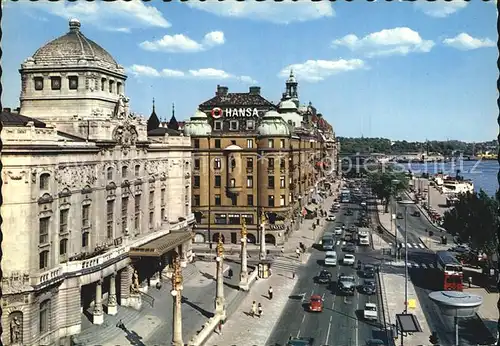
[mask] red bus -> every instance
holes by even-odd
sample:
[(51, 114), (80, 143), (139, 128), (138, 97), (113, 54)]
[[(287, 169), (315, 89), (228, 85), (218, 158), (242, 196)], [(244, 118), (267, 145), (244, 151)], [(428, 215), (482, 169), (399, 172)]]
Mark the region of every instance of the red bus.
[(436, 251), (436, 267), (442, 275), (440, 279), (440, 283), (441, 289), (446, 290), (463, 291), (463, 274), (462, 265), (456, 258), (453, 254), (447, 251)]

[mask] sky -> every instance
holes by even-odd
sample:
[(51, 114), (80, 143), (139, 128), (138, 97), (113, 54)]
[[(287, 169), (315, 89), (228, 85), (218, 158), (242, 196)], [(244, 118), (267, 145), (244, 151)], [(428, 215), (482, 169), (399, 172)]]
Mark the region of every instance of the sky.
[(493, 2), (455, 0), (451, 2), (399, 1), (312, 2), (306, 0), (274, 2), (236, 1), (142, 2), (137, 0), (108, 3), (97, 1), (57, 2), (21, 0), (4, 4), (2, 24), (3, 106), (15, 108), (19, 105), (20, 81), (19, 69), (21, 63), (43, 45), (67, 32), (69, 18), (80, 19), (82, 33), (108, 51), (127, 71), (126, 94), (130, 99), (132, 111), (149, 117), (154, 97), (158, 116), (169, 120), (174, 102), (177, 120), (186, 120), (194, 113), (198, 105), (214, 96), (218, 84), (229, 87), (229, 92), (247, 92), (250, 86), (259, 85), (264, 98), (276, 103), (280, 100), (289, 71), (293, 69), (299, 84), (299, 97), (302, 104), (312, 103), (334, 127), (337, 136), (352, 137), (378, 137), (413, 141), (457, 139), (471, 142), (491, 140), (498, 135), (496, 98), (498, 71), (496, 64), (497, 54), (496, 8)]

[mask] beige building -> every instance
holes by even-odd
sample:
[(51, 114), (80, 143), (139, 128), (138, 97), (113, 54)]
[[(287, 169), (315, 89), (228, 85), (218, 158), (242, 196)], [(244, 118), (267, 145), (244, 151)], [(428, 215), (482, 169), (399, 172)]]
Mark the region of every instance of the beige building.
[[(116, 314), (118, 309), (140, 306), (142, 293), (159, 280), (162, 272), (167, 272), (173, 256), (178, 253), (183, 264), (191, 259), (191, 230), (194, 219), (191, 209), (191, 139), (174, 130), (157, 131), (148, 135), (144, 118), (130, 112), (125, 91), (126, 76), (122, 67), (101, 47), (83, 35), (78, 20), (71, 20), (69, 32), (43, 46), (21, 65), (22, 88), (19, 108), (15, 110), (5, 109), (1, 112), (3, 149), (2, 154), (3, 204), (1, 208), (3, 237), (2, 324), (2, 345), (70, 345), (70, 336), (80, 333), (84, 314), (95, 324), (103, 324), (107, 314)], [(134, 268), (138, 273), (138, 278), (133, 280)]]

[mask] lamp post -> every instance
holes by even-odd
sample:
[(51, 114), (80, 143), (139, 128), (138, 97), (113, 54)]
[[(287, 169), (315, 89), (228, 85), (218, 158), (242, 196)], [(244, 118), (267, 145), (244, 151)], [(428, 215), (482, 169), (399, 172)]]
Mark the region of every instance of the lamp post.
[(240, 276), (240, 280), (239, 287), (244, 290), (248, 290), (248, 278), (247, 255), (247, 230), (245, 218), (243, 218), (241, 233), (241, 257)]
[[(393, 204), (394, 186), (400, 183), (400, 181), (396, 179), (392, 179), (391, 181), (390, 206), (390, 222), (391, 232), (392, 234), (393, 225), (394, 221), (393, 216), (394, 212), (393, 208)], [(395, 254), (396, 260), (398, 257), (398, 248), (397, 244), (398, 244), (397, 234), (398, 232), (397, 227), (395, 227)]]
[(224, 285), (223, 287), (223, 267), (224, 249), (221, 236), (219, 236), (217, 245), (216, 250), (217, 254), (216, 261), (217, 265), (216, 282), (216, 290), (215, 307), (215, 313), (221, 315), (222, 320), (224, 320), (226, 311), (225, 310)]
[(404, 200), (397, 203), (404, 206), (405, 213), (404, 222), (404, 228), (405, 236), (404, 240), (405, 244), (405, 306), (404, 313), (407, 313), (408, 305), (408, 253), (407, 246), (408, 242), (407, 235), (408, 235), (407, 228), (407, 209), (408, 205), (413, 205), (414, 203), (413, 201), (409, 200)]
[(173, 266), (172, 287), (171, 293), (173, 297), (173, 327), (172, 346), (183, 346), (184, 344), (182, 334), (182, 315), (181, 304), (183, 285), (183, 281), (181, 269), (179, 253), (175, 255)]
[(261, 220), (261, 227), (260, 252), (259, 256), (260, 260), (265, 260), (266, 258), (266, 252), (265, 233), (265, 221), (266, 219), (264, 213), (262, 213)]

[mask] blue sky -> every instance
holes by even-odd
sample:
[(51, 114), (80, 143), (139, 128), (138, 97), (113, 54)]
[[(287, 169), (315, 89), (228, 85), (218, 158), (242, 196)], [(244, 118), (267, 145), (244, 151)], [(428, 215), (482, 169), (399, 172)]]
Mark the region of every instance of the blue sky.
[(388, 137), (396, 140), (455, 139), (470, 141), (491, 140), (498, 135), (496, 98), (497, 58), (496, 8), (493, 4), (474, 0), (468, 3), (458, 0), (447, 3), (439, 0), (433, 3), (418, 2), (311, 2), (303, 0), (293, 3), (286, 0), (282, 3), (258, 2), (213, 1), (184, 3), (142, 2), (134, 0), (130, 2), (103, 3), (99, 2), (49, 3), (45, 1), (8, 3), (4, 6), (3, 27), (3, 106), (17, 107), (20, 88), (19, 68), (22, 61), (33, 54), (41, 45), (68, 32), (68, 18), (79, 18), (83, 33), (109, 51), (128, 72), (126, 94), (130, 97), (132, 110), (149, 116), (153, 96), (159, 116), (169, 118), (174, 102), (178, 119), (185, 119), (193, 114), (198, 104), (214, 96), (217, 84), (226, 85), (232, 92), (246, 92), (251, 85), (261, 85), (263, 95), (272, 102), (279, 101), (289, 69), (293, 67), (299, 83), (299, 95), (302, 103), (312, 102), (334, 127), (338, 136)]

